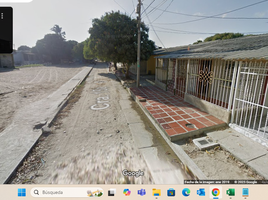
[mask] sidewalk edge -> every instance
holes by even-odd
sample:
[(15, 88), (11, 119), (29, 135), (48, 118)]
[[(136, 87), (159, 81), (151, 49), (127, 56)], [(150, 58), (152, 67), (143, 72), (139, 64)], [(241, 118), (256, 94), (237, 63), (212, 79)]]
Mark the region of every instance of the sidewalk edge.
[[(68, 95), (62, 102), (58, 107), (58, 108), (51, 120), (48, 122), (46, 123), (48, 124), (43, 127), (50, 127), (52, 123), (58, 114), (66, 104), (72, 93), (76, 90), (77, 86), (81, 84), (88, 76), (92, 71), (94, 67), (94, 65), (89, 72), (90, 73), (87, 73), (85, 77), (78, 82), (78, 83)], [(4, 184), (8, 184), (8, 183), (16, 171), (22, 163), (27, 157), (35, 146), (40, 138), (43, 134), (42, 130), (40, 129), (38, 132), (39, 136), (33, 144), (29, 149), (25, 155), (14, 169), (10, 174), (7, 179), (2, 183)]]
[(151, 116), (142, 106), (139, 101), (136, 97), (135, 94), (130, 91), (130, 89), (120, 77), (116, 75), (116, 73), (113, 74), (120, 80), (120, 81), (123, 86), (125, 86), (128, 92), (134, 100), (139, 106), (147, 117), (159, 132), (170, 147), (178, 157), (183, 164), (184, 166), (185, 172), (193, 176), (197, 179), (202, 180), (208, 179), (204, 173), (201, 170), (193, 161), (184, 151), (180, 146), (176, 144), (171, 142), (170, 138), (159, 126)]

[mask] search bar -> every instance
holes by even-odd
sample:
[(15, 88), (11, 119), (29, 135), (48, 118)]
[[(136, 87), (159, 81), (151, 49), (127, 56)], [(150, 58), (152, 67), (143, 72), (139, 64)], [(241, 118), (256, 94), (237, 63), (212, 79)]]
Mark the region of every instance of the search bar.
[(38, 197), (42, 198), (46, 197), (51, 198), (60, 197), (58, 198), (67, 197), (81, 198), (86, 197), (101, 197), (103, 194), (103, 190), (102, 188), (94, 187), (68, 187), (64, 188), (60, 187), (37, 187), (31, 189), (31, 195), (38, 198)]

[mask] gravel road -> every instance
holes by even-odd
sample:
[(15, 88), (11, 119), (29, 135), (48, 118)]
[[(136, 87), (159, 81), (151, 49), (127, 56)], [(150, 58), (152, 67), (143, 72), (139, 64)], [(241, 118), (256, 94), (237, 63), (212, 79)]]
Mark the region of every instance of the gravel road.
[(12, 123), (13, 116), (17, 110), (23, 107), (28, 104), (39, 100), (47, 96), (55, 91), (62, 85), (80, 71), (83, 69), (79, 66), (71, 65), (67, 65), (65, 66), (55, 66), (39, 67), (23, 68), (5, 72), (1, 71), (0, 74), (0, 114), (0, 134), (6, 127)]
[[(97, 65), (86, 80), (84, 86), (80, 87), (71, 99), (69, 105), (59, 114), (58, 118), (52, 127), (53, 133), (41, 139), (32, 153), (19, 170), (12, 183), (60, 184), (123, 184), (127, 183), (146, 184), (152, 184), (153, 182), (151, 175), (143, 158), (133, 141), (126, 119), (118, 102), (121, 98), (120, 91), (124, 90), (113, 74), (108, 73), (108, 69), (106, 64), (102, 63)], [(122, 171), (125, 169), (132, 172), (141, 170), (145, 175), (137, 178), (123, 176)]]

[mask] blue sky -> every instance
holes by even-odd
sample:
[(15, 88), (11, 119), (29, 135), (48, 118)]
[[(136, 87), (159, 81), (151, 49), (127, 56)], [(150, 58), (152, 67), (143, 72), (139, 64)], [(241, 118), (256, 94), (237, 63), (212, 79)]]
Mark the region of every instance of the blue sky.
[[(147, 9), (148, 19), (145, 13), (142, 16), (142, 20), (149, 25), (150, 20), (158, 36), (158, 38), (150, 24), (150, 39), (155, 41), (158, 46), (172, 47), (191, 44), (199, 39), (204, 39), (214, 33), (231, 32), (251, 33), (249, 32), (268, 33), (268, 0), (263, 3), (234, 12), (219, 16), (220, 18), (206, 19), (198, 21), (179, 24), (169, 24), (172, 23), (179, 23), (197, 19), (201, 17), (187, 16), (165, 12), (162, 14), (162, 10), (155, 10), (151, 12), (152, 8), (161, 5), (159, 9), (180, 13), (202, 16), (211, 16), (229, 11), (261, 1), (261, 0), (173, 0), (143, 0), (142, 12), (153, 1), (152, 5)], [(50, 29), (55, 24), (60, 25), (66, 33), (66, 38), (69, 40), (83, 41), (89, 36), (88, 30), (91, 26), (91, 18), (99, 18), (105, 13), (113, 10), (122, 12), (136, 17), (135, 11), (133, 14), (134, 6), (137, 5), (138, 0), (34, 0), (30, 3), (0, 3), (0, 6), (12, 6), (14, 11), (14, 43), (16, 48), (22, 45), (34, 46), (37, 40), (43, 38), (45, 34), (51, 33)], [(254, 18), (256, 17), (267, 18), (266, 20), (245, 20), (225, 19), (229, 17), (241, 17)], [(173, 30), (180, 30), (181, 32)]]

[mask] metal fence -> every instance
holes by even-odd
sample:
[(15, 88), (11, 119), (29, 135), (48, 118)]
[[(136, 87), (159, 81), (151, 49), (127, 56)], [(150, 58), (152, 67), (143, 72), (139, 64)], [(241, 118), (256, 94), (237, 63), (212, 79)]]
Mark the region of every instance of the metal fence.
[(267, 87), (268, 73), (268, 62), (263, 62), (252, 61), (248, 62), (241, 62), (238, 72), (237, 83), (235, 94), (234, 106), (233, 110), (231, 123), (235, 124), (247, 131), (256, 135), (263, 139), (268, 140), (268, 105)]
[(194, 59), (190, 61), (189, 68), (189, 72), (187, 92), (188, 93), (197, 97), (204, 100), (222, 107), (227, 109), (230, 101), (231, 95), (231, 87), (233, 83), (234, 74), (235, 68), (235, 61), (229, 61), (218, 59)]
[(177, 95), (182, 98), (184, 98), (185, 94), (186, 86), (187, 75), (187, 71), (188, 59), (181, 59), (177, 61), (178, 68), (177, 69), (175, 84), (176, 84), (176, 95)]
[(156, 80), (162, 83), (167, 84), (167, 77), (168, 63), (168, 59), (157, 59), (157, 66), (156, 70), (157, 70), (156, 76)]
[(167, 82), (167, 90), (173, 93), (174, 93), (175, 77), (175, 71), (176, 59), (169, 59), (168, 62), (168, 67)]

